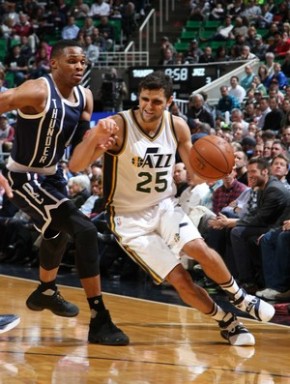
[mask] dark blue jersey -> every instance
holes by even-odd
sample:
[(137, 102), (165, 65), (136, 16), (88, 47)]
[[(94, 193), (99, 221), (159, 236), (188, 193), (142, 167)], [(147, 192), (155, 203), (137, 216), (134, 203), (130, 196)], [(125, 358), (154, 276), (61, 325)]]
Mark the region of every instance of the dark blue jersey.
[(74, 86), (75, 102), (71, 102), (61, 96), (50, 74), (42, 78), (47, 82), (48, 92), (47, 103), (44, 111), (35, 115), (27, 115), (18, 110), (17, 122), (16, 123), (14, 145), (7, 166), (8, 169), (15, 172), (38, 172), (44, 174), (53, 174), (56, 170), (56, 165), (63, 156), (66, 147), (70, 145), (77, 128), (80, 117), (85, 107), (86, 99), (83, 86)]

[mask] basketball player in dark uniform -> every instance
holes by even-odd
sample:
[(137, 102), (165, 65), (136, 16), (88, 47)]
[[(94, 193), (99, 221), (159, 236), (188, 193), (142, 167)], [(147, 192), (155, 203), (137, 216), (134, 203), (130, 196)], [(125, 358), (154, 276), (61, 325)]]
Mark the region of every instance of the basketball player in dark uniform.
[[(59, 42), (53, 47), (50, 60), (51, 74), (34, 80), (28, 80), (18, 87), (0, 94), (0, 114), (16, 109), (18, 113), (16, 126), (15, 141), (9, 158), (0, 178), (0, 183), (13, 203), (30, 216), (36, 227), (42, 234), (43, 238), (40, 249), (40, 285), (28, 298), (26, 304), (32, 310), (49, 309), (57, 315), (69, 317), (78, 315), (78, 307), (64, 300), (56, 287), (56, 278), (59, 265), (66, 246), (68, 235), (73, 238), (76, 248), (76, 264), (82, 285), (86, 293), (91, 313), (91, 317), (88, 338), (89, 342), (110, 345), (128, 345), (129, 338), (118, 328), (113, 323), (102, 299), (99, 269), (97, 233), (94, 224), (76, 208), (66, 195), (66, 182), (58, 163), (62, 159), (66, 147), (77, 145), (90, 127), (90, 120), (93, 107), (92, 92), (80, 85), (86, 65), (86, 58), (81, 46), (74, 41), (65, 40)], [(108, 134), (114, 125), (109, 119), (100, 123), (100, 134), (97, 146), (104, 149), (110, 147), (112, 139)]]

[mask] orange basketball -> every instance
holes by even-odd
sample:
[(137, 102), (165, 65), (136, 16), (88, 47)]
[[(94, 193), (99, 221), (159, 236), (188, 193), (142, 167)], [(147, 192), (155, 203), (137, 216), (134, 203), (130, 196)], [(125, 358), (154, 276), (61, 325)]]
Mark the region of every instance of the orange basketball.
[(232, 146), (226, 141), (220, 137), (213, 135), (207, 135), (195, 141), (191, 149), (189, 158), (191, 166), (196, 174), (202, 178), (210, 180), (217, 180), (232, 172), (234, 164), (234, 154)]

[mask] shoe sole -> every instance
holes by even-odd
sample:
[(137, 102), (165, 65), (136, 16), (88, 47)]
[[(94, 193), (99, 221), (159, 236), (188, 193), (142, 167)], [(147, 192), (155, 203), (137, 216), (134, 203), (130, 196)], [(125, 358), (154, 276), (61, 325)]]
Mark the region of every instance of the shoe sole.
[(124, 341), (108, 342), (109, 341), (95, 340), (89, 339), (88, 342), (92, 344), (106, 345), (111, 346), (125, 346), (129, 345), (129, 340)]
[(18, 318), (16, 319), (3, 328), (0, 329), (0, 334), (4, 333), (16, 327), (20, 322), (20, 318)]
[(76, 312), (72, 314), (64, 313), (62, 311), (62, 313), (55, 311), (54, 311), (51, 309), (50, 308), (37, 306), (30, 303), (26, 302), (27, 307), (31, 310), (36, 311), (41, 311), (46, 309), (50, 311), (54, 314), (61, 317), (75, 317), (79, 314), (79, 310)]

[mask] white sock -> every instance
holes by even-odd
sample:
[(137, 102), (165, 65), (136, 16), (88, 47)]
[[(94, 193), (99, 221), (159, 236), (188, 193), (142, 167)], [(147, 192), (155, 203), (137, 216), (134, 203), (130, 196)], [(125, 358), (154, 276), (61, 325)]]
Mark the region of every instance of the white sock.
[(221, 321), (224, 318), (225, 314), (224, 310), (219, 306), (215, 303), (214, 304), (213, 310), (207, 315), (209, 316), (215, 320), (217, 321)]

